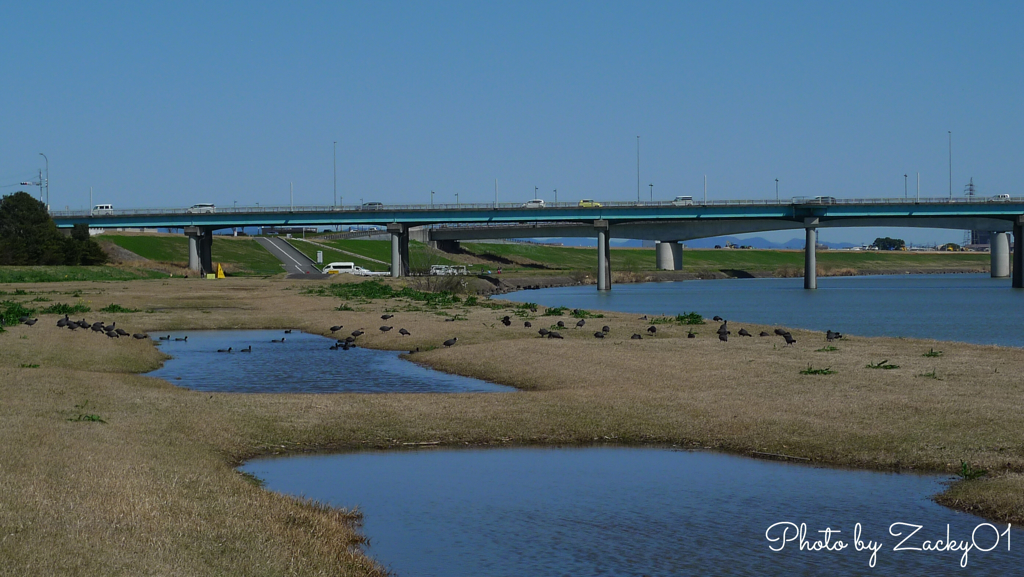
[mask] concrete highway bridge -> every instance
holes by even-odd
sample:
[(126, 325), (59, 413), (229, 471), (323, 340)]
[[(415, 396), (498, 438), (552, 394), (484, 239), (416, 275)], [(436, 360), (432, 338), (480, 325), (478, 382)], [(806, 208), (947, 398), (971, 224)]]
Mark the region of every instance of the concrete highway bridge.
[(991, 231), (992, 277), (1010, 276), (1009, 232), (1014, 233), (1012, 287), (1024, 289), (1024, 197), (993, 199), (962, 198), (914, 199), (837, 199), (822, 197), (813, 199), (696, 202), (681, 206), (668, 202), (607, 202), (598, 207), (581, 207), (571, 203), (549, 204), (543, 208), (529, 208), (520, 204), (398, 205), (251, 207), (217, 208), (215, 212), (196, 213), (186, 209), (133, 209), (108, 211), (104, 214), (69, 211), (50, 212), (59, 228), (83, 223), (95, 228), (182, 228), (190, 241), (190, 268), (212, 270), (211, 250), (214, 230), (234, 227), (271, 226), (275, 227), (355, 225), (385, 226), (392, 239), (392, 276), (406, 276), (409, 271), (409, 230), (419, 230), (423, 241), (456, 242), (461, 240), (548, 237), (596, 237), (598, 244), (598, 291), (611, 289), (610, 238), (658, 240), (656, 252), (659, 269), (680, 270), (682, 259), (681, 241), (724, 235), (798, 229), (805, 229), (805, 288), (816, 288), (816, 244), (818, 228), (851, 227), (915, 227)]

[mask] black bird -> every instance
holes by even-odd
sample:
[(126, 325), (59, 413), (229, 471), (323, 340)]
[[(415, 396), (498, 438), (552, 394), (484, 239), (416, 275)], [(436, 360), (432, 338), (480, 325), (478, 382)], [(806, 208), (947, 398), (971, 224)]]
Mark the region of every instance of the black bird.
[(541, 337), (545, 337), (549, 332), (547, 329), (543, 328), (537, 330)]
[(457, 319), (454, 317), (448, 317), (443, 320), (446, 322), (453, 322)]
[(394, 315), (392, 314), (386, 314), (381, 316), (381, 319), (386, 321), (387, 320), (394, 317)]
[(174, 340), (178, 342), (187, 342), (188, 336), (186, 336), (182, 338), (175, 338)]
[(358, 330), (351, 333), (351, 336), (356, 337), (360, 336), (365, 333), (361, 330)]
[(779, 336), (783, 336), (788, 332), (782, 329), (778, 328), (774, 330), (774, 334)]
[(524, 323), (524, 327), (527, 328), (532, 328), (532, 323), (528, 321), (525, 321)]
[(252, 346), (250, 345), (246, 348), (240, 349), (239, 352), (246, 353), (251, 353), (252, 351)]
[(139, 333), (137, 333), (132, 335), (133, 337), (134, 338), (140, 340), (148, 338), (148, 335)]
[(338, 325), (336, 326), (332, 326), (330, 329), (331, 332), (334, 333), (339, 330), (343, 328), (343, 326), (342, 325)]
[(383, 333), (385, 333), (393, 329), (393, 327), (391, 326), (382, 326), (378, 329)]
[(61, 327), (65, 326), (69, 323), (69, 319), (67, 314), (63, 318), (57, 321), (56, 326)]
[(717, 332), (720, 333), (728, 331), (727, 325), (727, 321), (723, 321), (723, 323), (719, 328)]
[(752, 337), (752, 335), (745, 329), (741, 328), (738, 333), (741, 337), (742, 336)]
[(502, 321), (510, 321), (510, 316), (507, 315), (502, 318)]
[(594, 335), (595, 338), (598, 338), (603, 339), (605, 336), (606, 335), (602, 332), (595, 332)]
[(89, 327), (90, 326), (86, 321), (84, 318), (77, 323), (79, 327), (84, 329)]
[(453, 337), (453, 338), (447, 340), (443, 342), (443, 344), (446, 348), (450, 347), (456, 343), (458, 339), (457, 337)]
[(346, 336), (345, 342), (350, 344), (354, 342), (355, 341), (355, 337), (351, 336), (347, 337)]
[(556, 323), (559, 328), (565, 328), (564, 322), (560, 320)]
[(92, 331), (97, 332), (104, 332), (103, 326), (99, 325), (94, 325), (90, 327)]
[(580, 328), (584, 326), (585, 324), (585, 319), (583, 319), (581, 318), (576, 324), (576, 328)]
[(400, 328), (399, 331), (400, 334), (404, 336), (409, 336), (411, 333), (405, 329), (404, 328)]
[(336, 344), (332, 344), (329, 348), (329, 350), (338, 350), (339, 348), (340, 347)]
[(171, 339), (171, 337), (170, 335), (166, 335), (168, 336), (159, 337), (159, 340), (166, 341), (167, 341)]
[(217, 353), (231, 353), (233, 349), (234, 348), (230, 347), (227, 349), (218, 349)]
[(761, 331), (759, 336), (763, 337), (770, 336), (770, 335), (771, 334), (766, 331)]
[(561, 334), (555, 331), (550, 331), (547, 336), (547, 338), (552, 339), (563, 339), (562, 335)]
[(692, 339), (696, 337), (696, 336), (692, 331), (692, 329), (690, 329), (686, 337)]
[(273, 343), (284, 343), (286, 339), (285, 337), (280, 338), (282, 339), (277, 339), (270, 341)]
[(506, 317), (501, 320), (501, 321), (503, 325), (507, 327), (511, 325), (511, 322), (509, 318), (507, 317)]
[(34, 319), (31, 319), (24, 321), (24, 324), (29, 326), (33, 326), (38, 320), (38, 318)]
[(786, 341), (786, 345), (791, 345), (796, 343), (796, 341), (789, 332), (787, 332), (782, 335)]
[(827, 341), (831, 342), (835, 339), (841, 339), (843, 338), (841, 333), (832, 331), (833, 330), (828, 330), (826, 336)]
[(115, 331), (118, 335), (123, 336), (128, 336), (129, 334), (128, 332), (123, 329), (119, 328)]
[(656, 327), (652, 325), (647, 330), (651, 335), (655, 335), (657, 331), (657, 329)]
[(632, 341), (633, 340), (640, 340), (643, 338), (642, 335), (635, 333), (631, 336)]
[(24, 323), (30, 319), (30, 317), (26, 316), (20, 316), (18, 320), (19, 323)]
[(67, 328), (73, 331), (76, 330), (77, 330), (78, 326), (76, 323), (72, 322), (66, 325)]
[(602, 327), (602, 332), (607, 333), (605, 334), (610, 333), (610, 327), (607, 325), (606, 325)]
[(718, 322), (723, 321), (722, 317), (716, 315), (711, 319), (714, 321)]
[(108, 338), (120, 338), (120, 335), (113, 331), (106, 331), (105, 333)]
[(284, 334), (290, 334), (292, 333), (292, 329), (287, 329), (289, 330), (284, 330)]
[(720, 332), (719, 335), (719, 340), (722, 342), (727, 342), (728, 340), (728, 335), (731, 331), (726, 331), (724, 332)]

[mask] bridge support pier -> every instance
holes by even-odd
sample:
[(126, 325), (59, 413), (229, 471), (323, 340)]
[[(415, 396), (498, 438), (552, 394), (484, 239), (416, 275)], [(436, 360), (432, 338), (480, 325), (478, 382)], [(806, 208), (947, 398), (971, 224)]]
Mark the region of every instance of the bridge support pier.
[(400, 277), (409, 275), (409, 234), (408, 227), (401, 223), (389, 223), (386, 228), (391, 235), (392, 254), (391, 271), (391, 277)]
[(1024, 225), (1024, 216), (1018, 216), (1014, 222), (1013, 232), (1014, 244), (1012, 275), (1012, 288), (1024, 288)]
[(816, 241), (817, 237), (816, 228), (818, 224), (818, 218), (807, 218), (805, 221), (806, 232), (805, 243), (805, 256), (804, 289), (816, 289)]
[(598, 234), (598, 268), (597, 289), (600, 291), (606, 291), (611, 289), (612, 281), (610, 262), (610, 235), (609, 224), (607, 220), (595, 220), (594, 224)]
[(195, 272), (200, 272), (201, 268), (199, 247), (201, 230), (197, 227), (185, 227), (184, 232), (187, 235), (189, 248), (188, 253), (188, 269)]
[(656, 268), (659, 270), (682, 270), (682, 245), (676, 241), (657, 241), (656, 246)]
[(1005, 232), (990, 232), (990, 240), (991, 278), (1005, 278), (1010, 276), (1010, 256), (1008, 234)]
[(199, 247), (199, 253), (201, 266), (204, 273), (209, 274), (214, 272), (214, 268), (212, 262), (212, 252), (213, 230), (209, 228), (203, 228), (203, 234), (200, 238)]

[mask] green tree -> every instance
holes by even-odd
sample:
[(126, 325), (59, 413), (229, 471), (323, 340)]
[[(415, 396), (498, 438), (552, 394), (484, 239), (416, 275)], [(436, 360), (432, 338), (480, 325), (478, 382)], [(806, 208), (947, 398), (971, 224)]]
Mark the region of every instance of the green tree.
[(0, 265), (58, 265), (101, 264), (106, 261), (106, 257), (99, 245), (90, 239), (87, 225), (77, 225), (70, 236), (63, 236), (47, 212), (44, 204), (25, 192), (17, 192), (0, 198)]
[(887, 237), (882, 238), (875, 238), (874, 245), (880, 250), (900, 250), (906, 245), (903, 239), (895, 239)]

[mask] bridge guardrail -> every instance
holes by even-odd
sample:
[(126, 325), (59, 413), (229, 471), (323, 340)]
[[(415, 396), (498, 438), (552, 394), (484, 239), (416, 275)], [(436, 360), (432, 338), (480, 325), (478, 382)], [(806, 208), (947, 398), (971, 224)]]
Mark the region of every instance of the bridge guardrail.
[[(373, 209), (364, 209), (360, 206), (335, 206), (325, 205), (218, 207), (215, 213), (189, 213), (187, 208), (157, 208), (115, 209), (100, 215), (93, 215), (90, 210), (49, 211), (52, 217), (127, 216), (175, 216), (192, 215), (200, 217), (212, 214), (238, 215), (251, 214), (326, 213), (343, 213), (360, 214), (399, 211), (504, 210), (524, 210), (522, 203), (508, 203), (407, 204), (387, 205)], [(1024, 197), (1013, 197), (1009, 199), (960, 197), (948, 198), (837, 198), (823, 202), (812, 198), (797, 197), (788, 199), (736, 200), (694, 200), (692, 204), (678, 208), (705, 207), (774, 206), (813, 205), (829, 206), (846, 205), (953, 204), (968, 204), (1024, 202)], [(663, 208), (674, 207), (671, 201), (600, 201), (601, 207), (581, 207), (575, 202), (548, 203), (545, 208), (527, 209), (542, 212), (557, 209), (592, 210), (596, 212), (604, 208)]]

